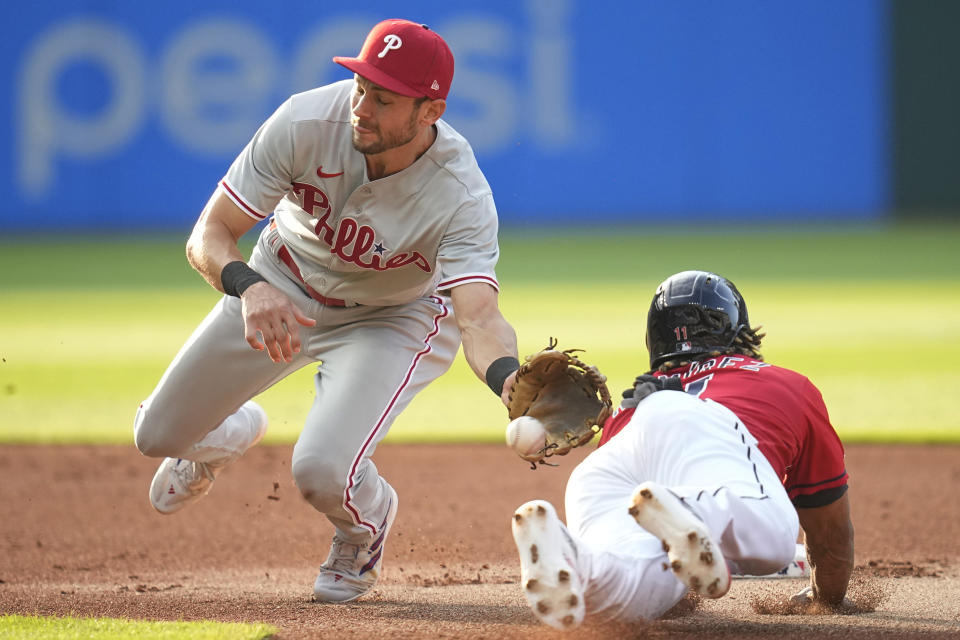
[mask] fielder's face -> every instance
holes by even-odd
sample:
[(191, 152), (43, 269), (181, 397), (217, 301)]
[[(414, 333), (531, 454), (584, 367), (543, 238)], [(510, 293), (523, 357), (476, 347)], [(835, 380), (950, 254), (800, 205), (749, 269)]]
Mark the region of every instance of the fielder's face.
[(424, 111), (430, 100), (403, 96), (383, 88), (356, 74), (352, 103), (353, 147), (362, 153), (369, 155), (375, 155), (409, 143), (416, 137), (424, 125), (423, 120)]

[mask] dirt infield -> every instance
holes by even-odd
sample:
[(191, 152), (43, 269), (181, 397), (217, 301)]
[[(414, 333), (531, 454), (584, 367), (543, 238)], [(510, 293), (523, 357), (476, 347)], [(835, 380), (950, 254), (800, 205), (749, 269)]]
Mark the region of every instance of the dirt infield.
[[(546, 498), (561, 507), (565, 479), (586, 450), (560, 459), (561, 467), (532, 471), (502, 446), (381, 446), (373, 459), (400, 494), (400, 513), (388, 543), (383, 579), (371, 595), (347, 605), (319, 605), (309, 601), (315, 571), (328, 549), (332, 528), (300, 498), (288, 472), (291, 447), (258, 447), (221, 475), (210, 495), (200, 504), (172, 517), (155, 514), (147, 499), (147, 487), (157, 464), (128, 447), (0, 446), (0, 613), (126, 617), (169, 620), (265, 621), (279, 628), (278, 638), (532, 638), (571, 637), (540, 625), (524, 604), (509, 521), (513, 508), (532, 498)], [(580, 628), (575, 637), (699, 638), (776, 637), (780, 639), (828, 636), (862, 639), (881, 637), (960, 638), (960, 447), (847, 446), (857, 544), (855, 581), (850, 595), (869, 612), (853, 615), (782, 615), (776, 603), (803, 586), (800, 580), (737, 580), (725, 599), (693, 603), (668, 619), (647, 624)]]

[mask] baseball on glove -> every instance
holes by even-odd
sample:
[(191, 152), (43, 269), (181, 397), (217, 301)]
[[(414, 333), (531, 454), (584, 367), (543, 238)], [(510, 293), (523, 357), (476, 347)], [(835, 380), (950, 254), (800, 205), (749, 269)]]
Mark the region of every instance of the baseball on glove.
[(572, 354), (580, 349), (556, 350), (557, 342), (552, 338), (547, 348), (527, 357), (518, 369), (514, 383), (508, 397), (508, 415), (512, 422), (524, 416), (538, 420), (544, 431), (544, 446), (528, 450), (515, 449), (520, 457), (531, 463), (533, 469), (538, 464), (547, 464), (543, 459), (556, 455), (566, 455), (571, 449), (589, 442), (610, 415), (612, 404), (605, 377), (595, 366), (588, 366)]

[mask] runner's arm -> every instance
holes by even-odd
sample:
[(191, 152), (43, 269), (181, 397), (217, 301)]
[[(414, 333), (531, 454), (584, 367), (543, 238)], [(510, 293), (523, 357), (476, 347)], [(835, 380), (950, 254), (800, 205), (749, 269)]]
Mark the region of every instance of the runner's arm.
[(842, 497), (830, 504), (822, 507), (798, 509), (799, 521), (804, 531), (807, 554), (811, 569), (811, 599), (837, 607), (843, 603), (854, 564), (854, 530), (850, 515), (850, 504), (847, 492)]

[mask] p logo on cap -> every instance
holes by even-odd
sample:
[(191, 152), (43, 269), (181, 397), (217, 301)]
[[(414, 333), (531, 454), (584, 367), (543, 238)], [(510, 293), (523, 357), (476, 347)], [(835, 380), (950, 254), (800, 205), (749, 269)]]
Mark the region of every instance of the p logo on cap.
[(388, 34), (382, 41), (387, 45), (380, 52), (377, 57), (382, 59), (390, 50), (399, 49), (402, 45), (402, 41), (400, 37), (394, 34)]
[(427, 26), (406, 20), (392, 19), (378, 23), (368, 35), (357, 57), (353, 58), (336, 56), (333, 61), (387, 90), (409, 97), (427, 97), (433, 99), (445, 99), (448, 94), (454, 71), (454, 61), (452, 53), (444, 40)]

